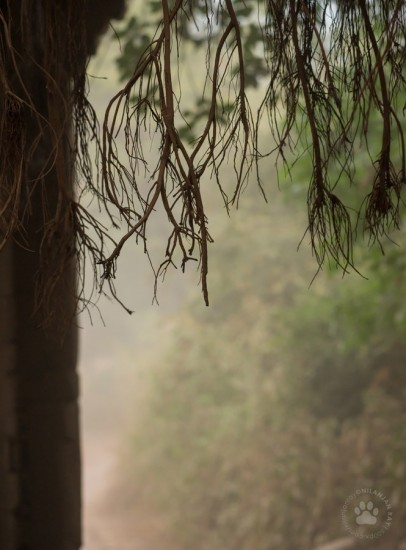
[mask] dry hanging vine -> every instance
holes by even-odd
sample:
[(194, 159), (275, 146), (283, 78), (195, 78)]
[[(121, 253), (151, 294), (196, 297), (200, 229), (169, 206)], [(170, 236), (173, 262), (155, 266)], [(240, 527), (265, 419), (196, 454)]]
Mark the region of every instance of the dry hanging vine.
[[(115, 206), (128, 226), (128, 230), (123, 236), (109, 257), (104, 260), (105, 276), (108, 280), (115, 274), (115, 263), (126, 241), (133, 235), (145, 240), (147, 222), (158, 201), (161, 201), (172, 227), (166, 250), (166, 256), (156, 273), (156, 278), (171, 265), (177, 248), (181, 250), (181, 264), (183, 270), (187, 262), (193, 259), (197, 248), (201, 266), (201, 278), (204, 300), (208, 304), (207, 274), (208, 270), (208, 245), (210, 238), (200, 186), (201, 177), (209, 169), (213, 171), (220, 185), (218, 170), (229, 148), (234, 145), (237, 150), (241, 143), (242, 155), (237, 174), (236, 188), (240, 189), (250, 167), (246, 165), (250, 148), (251, 116), (245, 97), (242, 45), (239, 33), (239, 26), (231, 0), (227, 0), (226, 5), (229, 21), (216, 47), (212, 67), (208, 66), (211, 94), (211, 98), (204, 129), (192, 148), (184, 144), (176, 128), (175, 117), (181, 106), (175, 95), (172, 79), (178, 68), (173, 66), (177, 59), (172, 53), (172, 48), (177, 47), (178, 19), (185, 6), (185, 1), (177, 0), (171, 8), (166, 0), (162, 0), (162, 24), (155, 39), (137, 62), (133, 76), (122, 90), (111, 100), (107, 109), (103, 127), (103, 147), (102, 156), (103, 196), (107, 198), (106, 207)], [(218, 113), (222, 108), (221, 84), (234, 54), (234, 46), (240, 68), (238, 89), (233, 104), (233, 114), (225, 127), (218, 123)], [(149, 134), (160, 134), (158, 163), (151, 171), (150, 184), (145, 195), (141, 192), (137, 174), (144, 157), (143, 149), (144, 129), (149, 124)], [(126, 156), (122, 162), (116, 143), (117, 136), (124, 131)]]
[[(85, 0), (68, 3), (44, 0), (42, 25), (47, 55), (41, 61), (39, 70), (51, 96), (46, 113), (39, 111), (32, 90), (26, 89), (23, 61), (31, 56), (30, 65), (39, 64), (10, 33), (10, 6), (0, 12), (1, 32), (0, 66), (1, 74), (1, 188), (0, 201), (2, 245), (17, 232), (30, 201), (24, 170), (45, 134), (52, 142), (51, 154), (30, 182), (39, 186), (46, 172), (55, 168), (61, 181), (74, 160), (77, 185), (76, 197), (61, 183), (58, 192), (67, 208), (57, 208), (47, 217), (41, 250), (46, 258), (47, 241), (60, 239), (59, 256), (51, 259), (53, 274), (47, 276), (42, 293), (43, 297), (73, 251), (70, 242), (73, 232), (83, 290), (84, 262), (90, 255), (97, 285), (109, 284), (111, 292), (117, 298), (114, 283), (118, 257), (129, 238), (141, 240), (147, 253), (147, 226), (156, 208), (164, 208), (171, 227), (163, 261), (155, 271), (156, 279), (179, 261), (183, 269), (190, 260), (199, 260), (204, 301), (208, 304), (208, 246), (211, 241), (201, 186), (205, 173), (218, 183), (227, 207), (236, 200), (253, 166), (260, 182), (260, 159), (272, 151), (261, 152), (260, 121), (268, 120), (278, 158), (288, 163), (288, 151), (301, 143), (310, 151), (313, 166), (308, 193), (308, 232), (318, 264), (330, 258), (344, 269), (353, 265), (354, 222), (339, 193), (343, 182), (356, 183), (354, 156), (360, 136), (369, 145), (369, 123), (372, 111), (379, 112), (382, 134), (379, 154), (370, 160), (374, 173), (369, 190), (358, 213), (371, 240), (379, 240), (400, 223), (401, 194), (405, 179), (404, 113), (396, 107), (405, 92), (406, 9), (404, 0), (334, 0), (270, 0), (257, 2), (258, 25), (262, 26), (262, 50), (266, 65), (261, 85), (266, 90), (255, 120), (246, 97), (246, 68), (243, 32), (244, 18), (237, 9), (243, 0), (205, 0), (202, 4), (189, 0), (161, 1), (161, 21), (150, 44), (134, 62), (134, 72), (126, 84), (109, 102), (101, 129), (87, 97), (85, 65), (77, 62), (86, 56)], [(179, 125), (184, 115), (181, 97), (177, 96), (173, 82), (177, 74), (182, 38), (181, 26), (197, 20), (196, 9), (205, 14), (207, 34), (206, 86), (209, 90), (209, 101), (200, 135), (191, 145), (180, 136)], [(125, 227), (117, 243), (112, 240), (107, 229), (83, 205), (79, 198), (90, 189), (109, 215), (112, 225)], [(235, 168), (235, 191), (229, 199), (221, 186), (220, 166), (231, 160)], [(33, 33), (32, 23), (24, 16), (29, 0), (23, 0), (19, 12), (23, 37)], [(144, 150), (147, 135), (151, 144), (157, 144), (159, 160), (152, 167)], [(72, 118), (74, 139), (68, 155), (64, 151)], [(27, 117), (37, 130), (27, 141)], [(69, 90), (64, 83), (66, 65), (73, 81)], [(89, 144), (93, 144), (98, 168), (95, 175)], [(59, 10), (64, 10), (65, 28), (59, 28)]]

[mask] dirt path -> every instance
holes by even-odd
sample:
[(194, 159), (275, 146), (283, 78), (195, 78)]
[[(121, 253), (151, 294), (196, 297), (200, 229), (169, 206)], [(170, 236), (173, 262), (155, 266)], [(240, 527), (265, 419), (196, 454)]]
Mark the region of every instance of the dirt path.
[(157, 520), (148, 516), (141, 510), (137, 510), (136, 503), (128, 502), (128, 495), (124, 495), (116, 483), (119, 478), (118, 472), (119, 464), (119, 442), (112, 437), (102, 436), (93, 436), (84, 443), (83, 448), (84, 480), (83, 484), (84, 490), (84, 550), (170, 550), (170, 546), (162, 534), (162, 528)]

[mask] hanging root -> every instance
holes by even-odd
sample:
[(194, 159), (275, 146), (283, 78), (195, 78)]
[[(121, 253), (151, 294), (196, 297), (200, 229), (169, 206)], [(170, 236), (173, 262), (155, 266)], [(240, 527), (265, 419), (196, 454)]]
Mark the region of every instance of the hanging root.
[[(184, 21), (196, 21), (193, 2), (161, 0), (161, 19), (151, 43), (134, 62), (134, 71), (126, 84), (109, 102), (101, 128), (87, 96), (86, 63), (95, 41), (89, 34), (89, 6), (100, 8), (106, 4), (87, 0), (30, 2), (3, 1), (0, 19), (0, 247), (13, 236), (25, 247), (34, 232), (28, 231), (27, 221), (40, 211), (35, 248), (41, 256), (38, 296), (39, 307), (48, 300), (69, 265), (77, 259), (80, 298), (86, 307), (95, 290), (102, 291), (105, 284), (119, 301), (114, 285), (118, 258), (130, 238), (140, 242), (149, 259), (147, 230), (157, 212), (165, 212), (170, 227), (161, 262), (153, 266), (156, 291), (158, 278), (165, 275), (168, 267), (180, 265), (183, 270), (192, 261), (198, 262), (204, 301), (208, 304), (208, 262), (211, 239), (202, 189), (203, 179), (216, 181), (227, 209), (238, 201), (252, 167), (256, 167), (260, 186), (259, 160), (273, 152), (286, 164), (300, 145), (310, 153), (312, 166), (308, 195), (309, 236), (319, 266), (330, 259), (345, 270), (353, 265), (354, 218), (365, 217), (365, 230), (373, 241), (399, 225), (406, 160), (402, 115), (396, 113), (396, 98), (405, 92), (406, 34), (406, 8), (404, 0), (387, 1), (271, 0), (258, 7), (264, 42), (258, 45), (265, 57), (267, 85), (255, 122), (246, 96), (247, 72), (243, 29), (244, 17), (238, 17), (238, 2), (208, 0), (197, 8), (206, 12), (207, 38), (205, 111), (201, 119), (200, 134), (190, 144), (179, 131), (186, 118), (181, 96), (176, 85)], [(369, 125), (375, 111), (382, 131), (372, 185), (356, 217), (344, 203), (345, 186), (357, 180), (355, 153), (361, 138), (369, 151), (375, 133)], [(89, 212), (83, 202), (92, 195), (107, 215), (108, 228)], [(232, 163), (236, 187), (228, 196), (221, 174), (221, 166)], [(260, 136), (262, 120), (268, 121), (275, 145), (264, 152)], [(95, 282), (88, 296), (85, 292), (84, 268), (90, 259)], [(121, 232), (115, 241), (111, 236), (111, 226)], [(37, 85), (28, 84), (34, 75)], [(155, 154), (145, 149), (146, 141)]]

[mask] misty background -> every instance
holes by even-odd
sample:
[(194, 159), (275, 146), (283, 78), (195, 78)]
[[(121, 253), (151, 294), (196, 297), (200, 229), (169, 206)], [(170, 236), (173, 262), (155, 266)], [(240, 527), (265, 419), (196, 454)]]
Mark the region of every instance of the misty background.
[[(297, 250), (306, 228), (306, 161), (298, 165), (291, 180), (282, 176), (279, 189), (274, 158), (266, 159), (264, 185), (269, 200), (266, 204), (253, 178), (241, 197), (240, 207), (228, 217), (217, 189), (206, 180), (210, 231), (214, 239), (209, 251), (209, 309), (203, 304), (197, 266), (170, 271), (158, 288), (158, 303), (153, 303), (154, 277), (142, 248), (131, 243), (120, 256), (117, 281), (118, 296), (134, 313), (130, 316), (115, 302), (101, 295), (98, 305), (79, 317), (81, 348), (80, 354), (85, 544), (85, 550), (145, 550), (312, 549), (337, 538), (349, 547), (406, 548), (406, 512), (405, 353), (404, 330), (406, 325), (404, 230), (396, 234), (397, 247), (388, 241), (385, 257), (379, 249), (359, 244), (357, 255), (362, 276), (352, 271), (347, 275), (328, 266), (314, 278), (317, 268), (306, 237)], [(379, 541), (355, 540), (341, 525), (341, 511), (346, 498), (361, 487), (373, 487), (387, 494), (396, 512), (392, 525)], [(120, 85), (114, 59), (121, 53), (118, 41), (111, 32), (102, 42), (89, 68), (92, 103), (101, 115)], [(184, 68), (183, 93), (192, 98), (200, 86), (192, 52)], [(160, 213), (148, 241), (156, 259), (165, 249), (165, 219)], [(227, 184), (232, 185), (234, 171), (230, 168)]]

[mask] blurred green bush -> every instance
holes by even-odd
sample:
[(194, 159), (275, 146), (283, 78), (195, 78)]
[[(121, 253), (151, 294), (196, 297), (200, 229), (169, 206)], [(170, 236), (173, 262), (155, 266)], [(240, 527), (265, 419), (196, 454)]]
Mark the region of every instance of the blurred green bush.
[(360, 252), (360, 270), (367, 280), (354, 273), (342, 279), (339, 273), (319, 276), (310, 291), (305, 290), (312, 278), (315, 263), (307, 255), (295, 253), (299, 225), (287, 220), (287, 214), (302, 223), (304, 214), (281, 202), (270, 211), (266, 205), (260, 207), (249, 190), (239, 213), (225, 226), (212, 253), (211, 298), (214, 305), (206, 310), (198, 300), (171, 318), (167, 345), (155, 365), (148, 365), (141, 390), (147, 394), (137, 414), (133, 438), (133, 473), (149, 506), (169, 516), (180, 550), (272, 550), (313, 549), (317, 544), (345, 535), (340, 516), (344, 501), (356, 488), (373, 487), (387, 494), (395, 510), (393, 525), (381, 540), (367, 543), (374, 548), (396, 548), (406, 517), (405, 296), (405, 233), (397, 234), (399, 247), (388, 241), (383, 260), (379, 249)]

